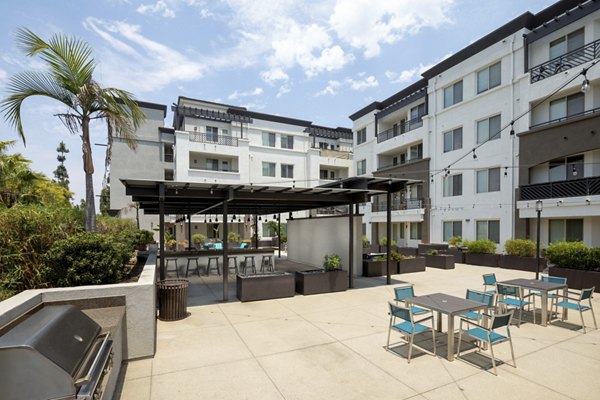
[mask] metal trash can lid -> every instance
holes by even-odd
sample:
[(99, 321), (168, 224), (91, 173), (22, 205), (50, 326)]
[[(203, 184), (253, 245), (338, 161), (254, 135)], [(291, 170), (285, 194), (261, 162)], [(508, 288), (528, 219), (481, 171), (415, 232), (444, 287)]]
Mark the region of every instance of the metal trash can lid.
[(170, 288), (174, 289), (179, 288), (186, 288), (190, 285), (188, 280), (180, 279), (168, 279), (166, 280), (162, 280), (157, 283), (158, 288), (162, 289), (166, 289)]

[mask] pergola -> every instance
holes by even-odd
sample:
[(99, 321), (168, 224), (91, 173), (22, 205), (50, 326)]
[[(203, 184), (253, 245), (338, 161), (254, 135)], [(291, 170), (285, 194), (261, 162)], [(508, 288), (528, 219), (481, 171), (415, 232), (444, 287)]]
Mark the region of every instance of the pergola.
[[(146, 214), (159, 214), (159, 244), (160, 254), (164, 256), (164, 215), (222, 214), (223, 221), (227, 221), (230, 214), (244, 214), (265, 215), (347, 205), (349, 210), (349, 249), (350, 253), (349, 278), (349, 287), (353, 288), (353, 269), (354, 205), (370, 201), (371, 196), (387, 194), (387, 204), (391, 204), (391, 194), (402, 190), (409, 184), (419, 182), (405, 179), (366, 177), (353, 177), (312, 188), (303, 188), (276, 186), (262, 186), (249, 184), (209, 183), (121, 179), (126, 188), (126, 194), (130, 196)], [(228, 268), (223, 268), (223, 300), (228, 301)], [(387, 251), (387, 284), (391, 283), (390, 253), (392, 240), (388, 240)], [(391, 208), (387, 207), (387, 236), (391, 238)], [(160, 278), (165, 280), (165, 264), (164, 257), (160, 257)], [(223, 240), (223, 260), (227, 260), (229, 248), (227, 240)], [(223, 223), (223, 237), (228, 238), (228, 223)]]

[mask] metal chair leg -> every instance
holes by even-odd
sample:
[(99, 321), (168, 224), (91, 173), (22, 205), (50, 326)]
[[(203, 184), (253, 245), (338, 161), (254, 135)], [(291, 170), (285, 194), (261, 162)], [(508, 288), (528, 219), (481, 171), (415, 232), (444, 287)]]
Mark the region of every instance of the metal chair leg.
[(584, 335), (586, 333), (586, 329), (584, 321), (583, 314), (581, 309), (580, 307), (579, 311), (581, 319), (582, 327), (583, 327), (583, 331)]
[(494, 374), (497, 375), (497, 371), (496, 366), (494, 353), (493, 348), (493, 346), (490, 340), (488, 340), (488, 345), (490, 348), (491, 353), (492, 361), (493, 366)]
[(511, 354), (513, 362), (513, 365), (516, 369), (516, 362), (514, 352), (512, 341), (512, 338), (510, 338), (509, 341), (511, 352)]
[(408, 360), (408, 363), (410, 363), (412, 351), (413, 344), (414, 334), (411, 334), (409, 340)]
[(460, 358), (460, 354), (462, 339), (462, 329), (459, 328), (459, 335), (458, 342), (457, 355), (456, 357), (457, 359)]

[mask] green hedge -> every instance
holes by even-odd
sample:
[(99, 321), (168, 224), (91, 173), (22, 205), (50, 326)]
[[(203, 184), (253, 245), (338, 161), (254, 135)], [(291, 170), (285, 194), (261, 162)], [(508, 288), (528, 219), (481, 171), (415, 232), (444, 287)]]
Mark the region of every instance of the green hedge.
[(496, 249), (496, 244), (490, 240), (486, 240), (480, 239), (481, 240), (467, 241), (462, 243), (468, 248), (468, 252), (473, 253), (495, 253)]
[(600, 271), (600, 248), (589, 248), (582, 242), (556, 242), (546, 247), (546, 257), (549, 262), (559, 267), (586, 270)]
[(507, 240), (504, 245), (505, 249), (507, 255), (513, 256), (528, 257), (534, 257), (536, 253), (536, 243), (530, 240), (520, 239), (515, 239), (511, 240)]

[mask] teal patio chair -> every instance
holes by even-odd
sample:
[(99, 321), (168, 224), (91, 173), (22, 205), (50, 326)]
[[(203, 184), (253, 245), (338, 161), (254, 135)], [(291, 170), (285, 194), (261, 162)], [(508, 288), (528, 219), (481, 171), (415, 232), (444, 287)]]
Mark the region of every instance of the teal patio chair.
[[(490, 350), (494, 374), (497, 375), (496, 363), (494, 353), (493, 346), (506, 341), (510, 342), (510, 349), (514, 367), (516, 368), (516, 363), (510, 330), (510, 326), (513, 314), (513, 310), (503, 314), (497, 314), (491, 317), (490, 327), (488, 328), (473, 322), (467, 319), (461, 318), (460, 324), (457, 354), (457, 358), (460, 358), (462, 337), (463, 334), (468, 336), (478, 341), (478, 349), (481, 350), (481, 344), (486, 343)], [(506, 327), (506, 334), (500, 334), (495, 330)], [(462, 327), (466, 323), (466, 329)]]
[[(550, 321), (553, 315), (552, 310), (553, 306), (555, 309), (555, 314), (559, 315), (558, 314), (558, 309), (557, 304), (559, 296), (558, 289), (557, 291), (548, 293), (548, 298), (551, 302), (548, 321)], [(551, 276), (541, 275), (541, 281), (546, 282), (562, 284), (567, 284), (567, 278)], [(534, 313), (536, 308), (535, 303), (536, 297), (541, 297), (542, 293), (536, 290), (532, 290), (531, 293), (533, 295), (533, 299), (532, 304), (533, 302)]]
[(218, 242), (214, 244), (214, 249), (217, 250), (222, 250), (223, 248), (223, 244), (220, 242)]
[[(402, 334), (405, 339), (408, 343), (408, 363), (410, 363), (412, 352), (412, 348), (414, 344), (414, 338), (415, 334), (419, 334), (431, 330), (432, 334), (433, 348), (433, 355), (436, 356), (436, 349), (435, 332), (433, 319), (433, 315), (424, 318), (416, 321), (414, 319), (414, 315), (411, 308), (397, 306), (390, 302), (389, 301), (390, 313), (389, 311), (390, 318), (386, 350), (389, 350), (391, 331), (394, 330)], [(421, 324), (421, 323), (431, 319), (431, 327)], [(401, 320), (402, 322), (395, 323), (397, 318)]]
[[(522, 312), (524, 308), (528, 306), (531, 302), (525, 301), (524, 288), (516, 286), (497, 283), (497, 289), (496, 306), (501, 305), (506, 309), (509, 307), (513, 307), (519, 310), (519, 318), (518, 326), (519, 328), (522, 320)], [(533, 314), (533, 323), (535, 324), (536, 319), (535, 312)]]
[[(567, 296), (560, 296), (564, 299), (556, 304), (559, 307), (565, 308), (577, 311), (579, 312), (581, 318), (581, 322), (584, 334), (586, 333), (586, 327), (584, 322), (583, 313), (585, 311), (591, 311), (593, 319), (595, 329), (598, 329), (591, 300), (595, 289), (595, 287), (587, 289), (582, 289), (580, 293), (569, 291)], [(582, 304), (580, 303), (585, 300), (588, 300), (588, 305)], [(564, 310), (562, 316), (562, 320), (565, 321)], [(576, 297), (569, 297), (568, 294), (578, 296)]]
[[(407, 298), (413, 297), (415, 296), (413, 284), (404, 285), (399, 287), (394, 288), (395, 296), (394, 300), (397, 304), (400, 302), (405, 302)], [(415, 306), (411, 306), (411, 310), (412, 314), (417, 315), (425, 314), (426, 313), (431, 312), (431, 310)]]
[(494, 273), (489, 273), (491, 274), (483, 274), (484, 287), (484, 291), (487, 293), (495, 294), (497, 290), (491, 289), (493, 290), (488, 290), (488, 286), (495, 287), (496, 285), (496, 278)]
[[(494, 311), (495, 295), (491, 293), (487, 293), (469, 289), (467, 289), (466, 294), (466, 299), (483, 303), (487, 305), (487, 314), (490, 314)], [(466, 318), (472, 320), (478, 321), (485, 316), (480, 312), (473, 311), (469, 311), (462, 314), (461, 317)]]

